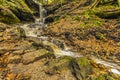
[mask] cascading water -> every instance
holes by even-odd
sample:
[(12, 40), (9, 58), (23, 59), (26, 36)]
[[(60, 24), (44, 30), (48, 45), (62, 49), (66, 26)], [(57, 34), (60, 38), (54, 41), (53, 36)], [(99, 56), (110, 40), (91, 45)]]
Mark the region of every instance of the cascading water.
[[(35, 3), (39, 5), (39, 14), (40, 14), (38, 19), (37, 17), (35, 23), (27, 24), (25, 24), (21, 26), (20, 27), (24, 29), (26, 33), (26, 36), (36, 37), (43, 40), (43, 44), (46, 45), (50, 46), (53, 50), (55, 55), (57, 56), (55, 57), (65, 56), (80, 57), (84, 56), (82, 55), (77, 55), (76, 53), (69, 51), (69, 48), (68, 47), (64, 50), (61, 49), (53, 43), (52, 44), (52, 40), (51, 42), (47, 41), (48, 38), (44, 36), (38, 36), (43, 32), (43, 28), (47, 27), (46, 26), (45, 21), (46, 11), (42, 6), (42, 4), (38, 2), (35, 0), (34, 1)], [(95, 58), (97, 57), (92, 57), (93, 60), (98, 64), (102, 64), (107, 67), (110, 67), (111, 69), (109, 71), (114, 73), (120, 75), (120, 66), (114, 63), (112, 63), (105, 61), (104, 61), (100, 59)]]
[(35, 23), (25, 24), (21, 26), (25, 31), (27, 36), (38, 37), (43, 31), (47, 26), (47, 24), (45, 24), (45, 17), (47, 16), (47, 12), (45, 8), (43, 7), (42, 3), (38, 2), (37, 0), (33, 0), (35, 3), (39, 5), (39, 17), (35, 19)]
[[(37, 0), (33, 0), (35, 3), (39, 5), (39, 17), (40, 18), (36, 19), (35, 23), (41, 24), (39, 23), (44, 24), (45, 22), (45, 17), (47, 13), (46, 9), (44, 8), (43, 7), (42, 3), (38, 2)], [(42, 26), (44, 26), (43, 24)]]

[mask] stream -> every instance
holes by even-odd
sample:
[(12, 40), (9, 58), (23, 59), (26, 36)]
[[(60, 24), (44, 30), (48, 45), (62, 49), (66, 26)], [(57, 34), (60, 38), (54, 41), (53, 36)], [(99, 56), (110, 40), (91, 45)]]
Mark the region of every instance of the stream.
[[(43, 44), (46, 45), (50, 46), (53, 50), (56, 57), (66, 56), (77, 57), (82, 57), (84, 56), (77, 53), (73, 52), (69, 50), (69, 47), (64, 48), (66, 49), (61, 49), (56, 45), (51, 41), (53, 40), (49, 41), (48, 42), (49, 38), (50, 37), (43, 36), (39, 36), (43, 31), (44, 33), (44, 30), (47, 26), (47, 24), (44, 24), (45, 17), (44, 17), (43, 13), (46, 12), (44, 8), (43, 8), (41, 4), (39, 5), (40, 11), (39, 9), (40, 13), (39, 11), (40, 15), (40, 18), (37, 18), (35, 22), (34, 23), (30, 23), (22, 24), (20, 27), (24, 29), (26, 33), (26, 36), (36, 37), (43, 40)], [(107, 71), (109, 71), (115, 74), (120, 75), (120, 66), (115, 63), (105, 61), (101, 59), (99, 59), (96, 57), (92, 56), (91, 58), (95, 63), (105, 65), (103, 66), (111, 68)], [(37, 3), (36, 1), (35, 3)]]
[[(33, 23), (29, 24), (24, 24), (21, 26), (20, 27), (24, 29), (26, 33), (26, 36), (36, 37), (43, 40), (43, 44), (46, 45), (50, 46), (53, 50), (56, 57), (66, 56), (77, 57), (82, 57), (84, 56), (77, 53), (73, 52), (69, 50), (69, 47), (67, 47), (63, 50), (61, 49), (51, 41), (47, 41), (50, 39), (48, 37), (44, 36), (42, 36), (38, 37), (41, 32), (43, 31), (41, 31), (42, 27), (41, 29), (41, 24), (36, 23)], [(120, 66), (114, 63), (105, 61), (101, 59), (99, 59), (96, 57), (92, 56), (91, 58), (95, 63), (104, 65), (105, 67), (109, 67), (112, 69), (109, 69), (109, 71), (114, 73), (120, 75)], [(34, 27), (31, 27), (32, 26)]]

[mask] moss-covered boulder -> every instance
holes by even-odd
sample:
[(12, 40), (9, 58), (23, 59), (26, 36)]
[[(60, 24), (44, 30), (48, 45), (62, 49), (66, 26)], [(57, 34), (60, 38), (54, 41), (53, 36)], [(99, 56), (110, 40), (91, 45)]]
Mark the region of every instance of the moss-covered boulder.
[(25, 0), (4, 0), (0, 1), (0, 6), (1, 4), (0, 9), (0, 18), (1, 16), (0, 21), (7, 23), (16, 23), (20, 21), (20, 20), (23, 21), (34, 21), (33, 12), (26, 3)]
[(115, 6), (107, 5), (108, 6), (104, 6), (98, 7), (93, 9), (96, 15), (102, 18), (118, 18), (120, 15), (119, 16), (120, 12), (120, 8)]
[(71, 65), (72, 63), (72, 72), (78, 80), (86, 80), (90, 77), (88, 76), (92, 74), (92, 67), (87, 58), (85, 57), (81, 57), (83, 58), (78, 58), (73, 61), (72, 61)]
[(25, 0), (26, 3), (33, 12), (34, 15), (39, 16), (39, 5), (34, 2), (34, 0)]
[(25, 20), (29, 21), (34, 20), (33, 17), (33, 12), (32, 11), (25, 2), (25, 0), (19, 0), (15, 1), (17, 0), (11, 0), (13, 1), (8, 1), (7, 4), (9, 4), (8, 7), (20, 20), (27, 21)]
[(93, 79), (91, 80), (119, 80), (117, 79), (111, 75), (109, 74), (103, 74), (105, 75), (102, 74)]
[(49, 67), (47, 71), (45, 72), (47, 73), (51, 75), (51, 74), (55, 74), (66, 70), (66, 69), (70, 69), (70, 64), (71, 62), (74, 58), (66, 56), (62, 57), (61, 57), (51, 60), (52, 61), (48, 61), (47, 66)]
[(48, 51), (44, 49), (41, 49), (39, 50), (27, 53), (22, 56), (22, 62), (23, 64), (27, 64), (32, 63), (38, 60), (45, 58), (54, 58), (55, 57), (53, 53), (51, 53)]
[(16, 23), (21, 21), (17, 18), (17, 17), (12, 11), (5, 7), (1, 5), (0, 6), (0, 20), (1, 22), (10, 23)]

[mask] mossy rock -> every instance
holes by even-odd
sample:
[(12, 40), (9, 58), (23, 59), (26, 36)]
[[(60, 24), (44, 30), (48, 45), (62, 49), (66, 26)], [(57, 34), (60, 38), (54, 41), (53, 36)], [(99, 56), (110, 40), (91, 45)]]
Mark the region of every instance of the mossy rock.
[(115, 6), (113, 6), (107, 5), (109, 6), (104, 6), (98, 7), (93, 10), (96, 15), (102, 18), (118, 18), (120, 15), (119, 16), (120, 12), (120, 8)]
[(92, 67), (87, 58), (85, 57), (81, 57), (83, 58), (75, 58), (77, 59), (73, 60), (71, 66), (72, 64), (71, 70), (72, 68), (72, 72), (78, 80), (86, 80), (90, 77), (88, 76), (92, 74)]
[(33, 12), (31, 10), (25, 2), (25, 0), (16, 0), (18, 1), (14, 0), (13, 1), (9, 1), (7, 2), (8, 6), (8, 7), (20, 20), (27, 21), (34, 20), (33, 16)]
[(23, 58), (22, 61), (23, 64), (27, 64), (32, 63), (36, 61), (41, 59), (45, 58), (49, 59), (47, 58), (55, 58), (55, 55), (52, 53), (51, 53), (45, 49), (41, 49), (39, 50), (38, 50), (24, 54), (22, 57)]
[(26, 3), (33, 12), (33, 13), (35, 16), (39, 16), (39, 5), (34, 2), (34, 0), (25, 0)]
[(21, 21), (16, 17), (18, 16), (14, 15), (14, 13), (7, 8), (3, 6), (0, 5), (0, 21), (6, 23), (10, 24), (13, 23), (17, 23)]
[(17, 31), (19, 32), (19, 36), (22, 37), (26, 37), (26, 34), (24, 29), (20, 27), (17, 27)]
[(16, 23), (21, 21), (19, 20), (24, 21), (34, 21), (33, 12), (25, 2), (25, 0), (3, 0), (1, 1), (0, 2), (0, 6), (1, 4), (0, 8), (1, 12), (0, 10), (0, 17), (2, 17), (0, 21), (7, 23)]
[(58, 58), (51, 60), (53, 61), (49, 61), (47, 65), (48, 65), (49, 69), (50, 70), (47, 70), (48, 75), (49, 74), (53, 74), (61, 72), (67, 70), (65, 69), (70, 69), (71, 64), (70, 66), (70, 64), (73, 59), (72, 57), (65, 56), (63, 57)]
[(119, 80), (114, 77), (108, 74), (103, 74), (105, 75), (102, 74), (98, 76), (94, 79), (92, 80)]

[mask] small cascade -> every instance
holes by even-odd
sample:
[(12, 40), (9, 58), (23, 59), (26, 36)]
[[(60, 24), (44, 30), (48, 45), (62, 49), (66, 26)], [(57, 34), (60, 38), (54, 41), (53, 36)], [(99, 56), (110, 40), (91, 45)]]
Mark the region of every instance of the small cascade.
[(37, 0), (33, 0), (35, 3), (39, 5), (39, 19), (38, 17), (35, 21), (36, 24), (40, 24), (42, 27), (46, 27), (45, 22), (45, 18), (47, 15), (47, 10), (43, 7), (42, 3), (38, 2)]
[(26, 24), (22, 25), (21, 28), (23, 28), (25, 31), (27, 36), (38, 37), (39, 35), (39, 38), (42, 33), (43, 31), (44, 33), (44, 31), (47, 26), (47, 24), (45, 24), (45, 17), (47, 16), (47, 12), (45, 8), (43, 7), (42, 3), (38, 2), (40, 1), (34, 0), (33, 0), (35, 3), (39, 5), (39, 18), (36, 18), (34, 23)]
[(68, 50), (62, 50), (56, 45), (48, 41), (43, 41), (43, 44), (46, 45), (50, 46), (53, 50), (55, 55), (57, 56), (55, 57), (65, 56), (78, 57), (84, 57), (81, 55), (77, 55), (77, 53), (72, 52)]
[[(43, 44), (46, 45), (50, 46), (53, 50), (55, 55), (57, 56), (55, 57), (67, 56), (76, 57), (74, 58), (79, 57), (83, 57), (83, 55), (78, 55), (77, 53), (70, 51), (70, 48), (65, 45), (65, 48), (63, 50), (58, 47), (58, 46), (54, 44), (54, 42), (48, 40), (49, 38), (50, 37), (42, 36), (37, 36), (40, 35), (43, 31), (44, 33), (43, 28), (47, 27), (46, 26), (45, 21), (45, 17), (47, 12), (43, 7), (41, 3), (40, 3), (35, 0), (34, 1), (35, 3), (39, 5), (39, 15), (40, 13), (39, 18), (36, 19), (35, 23), (30, 23), (32, 24), (27, 23), (29, 24), (24, 24), (20, 26), (20, 27), (24, 29), (26, 33), (26, 36), (36, 37), (43, 40)], [(113, 63), (102, 60), (95, 57), (91, 57), (91, 58), (94, 62), (98, 64), (102, 64), (107, 67), (109, 67), (112, 69), (109, 69), (109, 71), (114, 73), (120, 75), (120, 66), (115, 63)]]
[(104, 65), (106, 67), (110, 67), (112, 69), (109, 69), (109, 71), (115, 74), (116, 74), (120, 75), (120, 66), (118, 64), (110, 62), (105, 61), (101, 59), (95, 58), (97, 57), (92, 56), (91, 58), (95, 63)]

